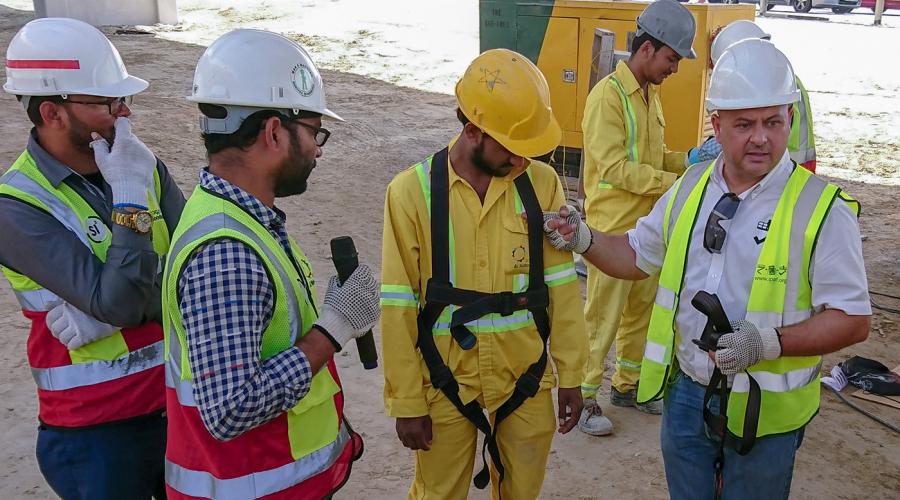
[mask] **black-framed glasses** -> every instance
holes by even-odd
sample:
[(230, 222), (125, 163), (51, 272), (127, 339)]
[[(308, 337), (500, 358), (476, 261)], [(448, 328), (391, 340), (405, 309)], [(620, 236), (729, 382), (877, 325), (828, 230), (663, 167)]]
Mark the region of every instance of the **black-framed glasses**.
[(327, 141), (331, 133), (326, 129), (321, 127), (317, 127), (303, 122), (298, 120), (292, 120), (296, 123), (300, 125), (313, 131), (315, 135), (315, 142), (318, 147), (322, 147)]
[(707, 221), (705, 228), (703, 245), (705, 249), (712, 253), (721, 253), (727, 234), (725, 229), (721, 226), (720, 222), (724, 220), (729, 220), (733, 218), (741, 201), (739, 197), (733, 193), (729, 192), (724, 194), (717, 202)]
[(68, 98), (64, 98), (57, 102), (85, 105), (103, 105), (107, 106), (109, 114), (114, 116), (120, 113), (125, 106), (131, 107), (133, 100), (133, 96), (125, 96), (121, 97), (114, 97), (99, 101), (78, 101)]

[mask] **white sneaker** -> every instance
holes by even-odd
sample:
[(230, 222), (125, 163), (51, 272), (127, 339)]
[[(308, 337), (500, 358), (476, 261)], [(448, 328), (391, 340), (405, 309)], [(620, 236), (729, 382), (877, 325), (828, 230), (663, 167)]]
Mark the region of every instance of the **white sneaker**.
[(589, 398), (584, 401), (585, 404), (578, 422), (578, 426), (579, 430), (587, 434), (595, 436), (604, 436), (612, 434), (613, 430), (613, 426), (610, 420), (602, 414), (602, 410), (593, 398)]

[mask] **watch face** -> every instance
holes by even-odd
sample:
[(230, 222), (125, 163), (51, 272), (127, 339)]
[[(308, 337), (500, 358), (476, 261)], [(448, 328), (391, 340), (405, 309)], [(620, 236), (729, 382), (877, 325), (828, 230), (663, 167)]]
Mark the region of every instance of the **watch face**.
[(149, 212), (143, 211), (135, 214), (133, 219), (134, 221), (135, 229), (140, 232), (143, 233), (149, 232), (152, 226), (153, 220), (152, 216)]

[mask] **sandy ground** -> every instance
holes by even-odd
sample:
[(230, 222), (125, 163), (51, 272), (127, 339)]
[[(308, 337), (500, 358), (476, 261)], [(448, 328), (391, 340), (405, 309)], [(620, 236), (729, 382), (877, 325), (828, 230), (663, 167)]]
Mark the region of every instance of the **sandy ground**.
[[(306, 194), (278, 203), (288, 213), (289, 229), (310, 256), (321, 285), (332, 272), (327, 243), (334, 236), (351, 234), (364, 260), (379, 268), (383, 191), (391, 176), (441, 147), (456, 129), (451, 96), (403, 87), (355, 74), (324, 71), (330, 106), (347, 119), (346, 123), (328, 124), (334, 133)], [(866, 162), (845, 150), (847, 139), (823, 124), (821, 165), (839, 165), (851, 177), (862, 178), (861, 171), (870, 172), (869, 182), (837, 181), (863, 203), (862, 229), (868, 237), (864, 247), (871, 289), (897, 294), (900, 277), (899, 220), (895, 181), (899, 172), (896, 134), (895, 107), (887, 97), (900, 89), (896, 80), (878, 81), (875, 69), (861, 92), (877, 112), (860, 112), (848, 105), (840, 127), (852, 126), (854, 141), (868, 141)], [(793, 490), (795, 498), (896, 498), (900, 489), (900, 437), (844, 406), (832, 394), (823, 394), (821, 414), (811, 423), (797, 458)], [(616, 435), (606, 438), (590, 438), (576, 431), (555, 440), (541, 498), (666, 498), (666, 487), (658, 443), (658, 419), (632, 410), (613, 408), (606, 411), (616, 424)], [(204, 163), (194, 109), (182, 98), (188, 93), (194, 65), (204, 47), (147, 35), (116, 35), (107, 30), (131, 71), (153, 83), (135, 104), (135, 131), (167, 164), (186, 193), (196, 184), (196, 172)], [(0, 427), (7, 429), (0, 440), (0, 498), (54, 498), (38, 471), (34, 456), (37, 405), (33, 384), (24, 356), (27, 326), (8, 290), (0, 293), (0, 314), (7, 340), (0, 348)], [(366, 452), (339, 498), (403, 498), (412, 477), (412, 455), (396, 441), (392, 421), (384, 415), (381, 400), (381, 371), (362, 371), (353, 348), (338, 358), (348, 400), (347, 413), (366, 440)], [(825, 358), (827, 368), (855, 354), (879, 359), (891, 366), (900, 363), (900, 317), (876, 312), (869, 341)], [(5, 96), (0, 102), (0, 164), (10, 164), (23, 148), (29, 123), (14, 100)], [(16, 30), (31, 18), (32, 13), (0, 5), (0, 46), (5, 47)], [(829, 92), (829, 75), (841, 69), (810, 67), (804, 73), (813, 75), (814, 87)], [(862, 401), (860, 405), (888, 419), (900, 422), (900, 412)], [(432, 82), (447, 81), (445, 67), (431, 68)], [(766, 21), (784, 31), (811, 23), (779, 25), (787, 20)], [(868, 33), (886, 33), (895, 44), (899, 38), (896, 30), (881, 29)], [(488, 498), (484, 493), (473, 490), (471, 498)], [(838, 119), (829, 109), (822, 120)], [(883, 87), (883, 93), (872, 91), (870, 85)], [(468, 63), (454, 59), (448, 66)]]

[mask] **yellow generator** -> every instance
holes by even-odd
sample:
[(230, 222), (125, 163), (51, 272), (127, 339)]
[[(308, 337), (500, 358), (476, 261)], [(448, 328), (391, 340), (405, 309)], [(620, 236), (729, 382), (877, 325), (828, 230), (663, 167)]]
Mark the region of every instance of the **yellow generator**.
[[(577, 0), (480, 0), (480, 49), (507, 48), (521, 53), (530, 59), (541, 69), (549, 84), (553, 110), (563, 129), (562, 143), (553, 156), (552, 162), (562, 176), (577, 177), (582, 145), (582, 123), (585, 101), (590, 90), (592, 57), (595, 43), (595, 32), (598, 28), (615, 33), (615, 51), (628, 51), (627, 44), (636, 29), (635, 21), (649, 2)], [(697, 33), (693, 46), (698, 56), (695, 60), (682, 60), (678, 72), (667, 79), (661, 87), (661, 97), (666, 123), (666, 144), (672, 150), (685, 151), (698, 145), (708, 122), (703, 105), (711, 71), (709, 58), (710, 38), (716, 30), (738, 19), (754, 20), (755, 8), (753, 4), (685, 4), (697, 21)]]

